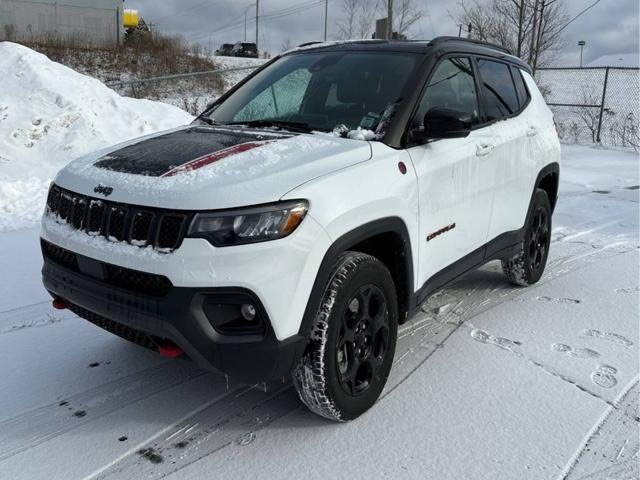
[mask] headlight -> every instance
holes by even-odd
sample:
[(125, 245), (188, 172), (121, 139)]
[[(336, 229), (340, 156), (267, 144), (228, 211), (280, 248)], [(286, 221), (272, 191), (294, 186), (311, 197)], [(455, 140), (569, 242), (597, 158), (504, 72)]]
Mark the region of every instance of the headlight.
[(254, 207), (207, 213), (196, 214), (189, 228), (188, 237), (204, 238), (210, 241), (215, 246), (227, 246), (253, 243), (277, 239), (285, 237), (292, 233), (302, 221), (308, 209), (308, 203), (303, 200), (296, 200)]

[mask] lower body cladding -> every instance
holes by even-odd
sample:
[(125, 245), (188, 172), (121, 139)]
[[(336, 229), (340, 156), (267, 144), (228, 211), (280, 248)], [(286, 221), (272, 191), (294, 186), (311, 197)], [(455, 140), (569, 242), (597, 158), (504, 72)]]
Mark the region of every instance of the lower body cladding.
[(44, 286), (58, 302), (58, 306), (66, 306), (80, 316), (117, 335), (146, 347), (161, 351), (169, 344), (174, 352), (183, 353), (202, 368), (224, 373), (241, 382), (256, 383), (288, 374), (302, 354), (306, 343), (303, 337), (296, 335), (284, 340), (277, 339), (266, 311), (258, 297), (248, 289), (232, 287), (202, 288), (196, 287), (176, 287), (165, 277), (116, 266), (75, 253), (42, 240), (44, 263), (42, 272)]

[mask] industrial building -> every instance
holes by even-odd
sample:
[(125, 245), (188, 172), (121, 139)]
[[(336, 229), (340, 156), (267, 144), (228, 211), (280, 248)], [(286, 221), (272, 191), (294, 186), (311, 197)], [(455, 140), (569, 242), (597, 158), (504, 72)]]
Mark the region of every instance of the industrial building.
[(20, 42), (72, 41), (75, 45), (92, 46), (114, 46), (120, 43), (124, 34), (123, 21), (124, 9), (122, 0), (0, 0), (0, 40), (11, 40)]

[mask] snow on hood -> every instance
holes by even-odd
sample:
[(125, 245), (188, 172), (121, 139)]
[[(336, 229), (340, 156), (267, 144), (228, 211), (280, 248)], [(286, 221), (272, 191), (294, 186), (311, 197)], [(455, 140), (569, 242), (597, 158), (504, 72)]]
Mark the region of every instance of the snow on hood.
[(176, 107), (157, 102), (122, 97), (99, 81), (50, 60), (45, 56), (26, 47), (10, 42), (0, 42), (0, 138), (0, 230), (24, 227), (34, 224), (41, 215), (49, 182), (58, 170), (74, 158), (116, 143), (189, 123), (193, 117)]
[[(101, 196), (93, 190), (99, 185), (113, 189), (108, 198), (112, 201), (164, 208), (195, 210), (229, 208), (277, 201), (289, 191), (310, 180), (370, 159), (371, 148), (368, 142), (314, 134), (293, 134), (276, 131), (238, 127), (204, 127), (195, 125), (158, 134), (103, 150), (74, 161), (59, 173), (54, 182), (64, 188), (92, 196)], [(166, 150), (176, 159), (166, 158), (164, 152), (154, 161), (162, 145), (166, 146), (168, 141), (171, 146)], [(132, 153), (139, 155), (139, 165), (130, 165), (122, 160), (130, 159)], [(256, 147), (243, 150), (233, 150), (234, 145), (243, 145), (254, 142)], [(214, 157), (212, 162), (199, 162), (202, 158)], [(210, 149), (201, 150), (209, 137)], [(193, 169), (182, 168), (186, 165), (198, 165)]]

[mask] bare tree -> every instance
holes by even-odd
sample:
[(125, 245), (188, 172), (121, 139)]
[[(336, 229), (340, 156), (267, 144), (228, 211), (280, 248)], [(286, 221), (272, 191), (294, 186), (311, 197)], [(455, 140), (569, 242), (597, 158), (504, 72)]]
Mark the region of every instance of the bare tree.
[(357, 37), (360, 29), (360, 24), (362, 21), (362, 7), (365, 0), (342, 0), (342, 11), (341, 20), (338, 21), (337, 25), (338, 29), (337, 38), (341, 40), (345, 40), (352, 39)]
[[(401, 36), (409, 36), (409, 31), (412, 26), (422, 19), (424, 11), (416, 5), (416, 0), (394, 0), (393, 7), (393, 31), (396, 32)], [(381, 0), (383, 8), (386, 8), (387, 2), (386, 0)]]
[(281, 44), (281, 52), (285, 52), (291, 49), (292, 47), (292, 43), (290, 38), (288, 37), (284, 39), (284, 40)]
[(560, 32), (567, 20), (566, 5), (568, 0), (459, 0), (460, 12), (456, 19), (461, 24), (469, 26), (472, 38), (496, 43), (507, 47), (518, 56), (527, 60), (534, 68), (550, 60), (553, 53), (559, 49), (562, 44)]
[[(338, 29), (337, 38), (342, 40), (360, 38), (369, 38), (375, 29), (375, 19), (387, 17), (387, 0), (342, 0), (342, 19), (337, 23)], [(394, 0), (393, 9), (393, 15), (394, 31), (401, 35), (408, 36), (410, 28), (418, 22), (423, 16), (424, 12), (417, 4), (416, 0)]]

